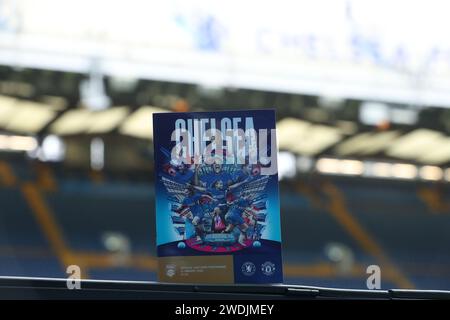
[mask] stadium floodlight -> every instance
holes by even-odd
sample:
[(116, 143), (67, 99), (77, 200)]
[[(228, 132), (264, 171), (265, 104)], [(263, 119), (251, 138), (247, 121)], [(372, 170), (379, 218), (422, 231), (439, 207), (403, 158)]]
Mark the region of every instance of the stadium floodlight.
[(6, 125), (9, 120), (12, 113), (14, 112), (15, 104), (17, 101), (17, 99), (5, 96), (0, 96), (0, 126), (3, 127)]
[(129, 112), (127, 107), (116, 107), (105, 110), (95, 111), (80, 109), (71, 110), (65, 113), (56, 121), (52, 125), (50, 129), (51, 132), (59, 135), (65, 135), (87, 133), (105, 133), (113, 130), (125, 119)]
[(411, 164), (399, 163), (397, 163), (392, 165), (392, 175), (394, 178), (405, 179), (415, 179), (417, 176), (418, 171), (417, 167)]
[(341, 162), (337, 159), (329, 158), (320, 158), (316, 163), (316, 167), (319, 172), (329, 174), (338, 174), (340, 171), (340, 166), (339, 162)]
[(126, 117), (128, 115), (129, 111), (127, 107), (115, 107), (103, 111), (97, 112), (92, 112), (91, 114), (92, 118), (89, 127), (86, 131), (88, 133), (100, 133), (109, 132), (116, 128)]
[(444, 175), (444, 174), (443, 170), (439, 167), (435, 166), (431, 166), (427, 165), (429, 166), (424, 166), (420, 169), (419, 174), (422, 179), (427, 180), (434, 181), (438, 181), (442, 179)]
[(365, 175), (369, 177), (384, 178), (388, 178), (392, 177), (392, 163), (382, 162), (366, 162)]
[(168, 110), (150, 106), (143, 106), (136, 111), (128, 117), (120, 127), (119, 132), (125, 135), (127, 135), (145, 139), (153, 138), (153, 133), (152, 114), (158, 112), (168, 112)]
[(385, 132), (373, 133), (371, 132), (361, 133), (354, 136), (340, 143), (334, 148), (336, 153), (340, 156), (356, 155), (368, 155), (380, 152), (390, 145), (400, 134), (398, 131), (387, 131)]
[(337, 128), (321, 125), (315, 125), (305, 121), (292, 118), (285, 118), (277, 123), (277, 133), (279, 144), (279, 148), (303, 155), (315, 155), (339, 141), (342, 135)]
[(442, 164), (446, 163), (450, 161), (450, 138), (446, 138), (442, 137), (439, 141), (441, 143), (440, 146), (435, 148), (431, 150), (427, 150), (427, 152), (422, 154), (419, 158), (419, 161), (429, 164)]
[(421, 158), (426, 154), (442, 147), (442, 143), (446, 141), (446, 137), (441, 133), (433, 130), (425, 129), (417, 129), (399, 138), (392, 143), (390, 147), (386, 150), (386, 154), (390, 156), (399, 158), (404, 159), (408, 159), (417, 160)]
[(343, 160), (331, 158), (322, 158), (317, 161), (316, 166), (317, 170), (322, 173), (330, 174), (347, 175), (359, 175), (363, 174), (364, 170), (364, 164), (362, 161), (349, 159), (343, 159)]
[(37, 148), (38, 144), (35, 137), (28, 136), (6, 135), (0, 135), (0, 150), (11, 151), (31, 151)]
[(356, 160), (341, 160), (340, 163), (340, 173), (346, 175), (359, 175), (363, 174), (364, 170), (364, 165), (362, 161)]
[(34, 133), (38, 132), (42, 129), (56, 116), (56, 112), (54, 108), (45, 104), (33, 102), (23, 101), (18, 101), (14, 104), (14, 108), (10, 110), (8, 117), (5, 121), (4, 127), (8, 130), (18, 132)]
[(75, 134), (83, 132), (86, 128), (86, 126), (89, 122), (90, 116), (90, 111), (83, 109), (77, 109), (71, 110), (65, 113), (60, 117), (51, 125), (50, 130), (53, 133), (60, 135)]
[(48, 135), (43, 139), (42, 144), (38, 153), (39, 159), (43, 161), (61, 161), (65, 158), (66, 147), (62, 139), (55, 135)]
[(285, 178), (293, 178), (296, 174), (296, 159), (295, 155), (289, 152), (279, 152), (278, 157), (278, 161), (279, 167), (278, 176), (279, 180), (283, 180)]

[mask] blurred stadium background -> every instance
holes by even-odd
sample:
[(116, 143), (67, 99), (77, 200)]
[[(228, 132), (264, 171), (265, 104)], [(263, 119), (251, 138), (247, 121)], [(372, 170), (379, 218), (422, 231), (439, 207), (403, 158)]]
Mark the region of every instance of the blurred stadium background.
[(64, 277), (66, 265), (80, 264), (84, 279), (156, 280), (151, 113), (158, 111), (208, 111), (243, 108), (276, 108), (277, 116), (285, 274), (287, 283), (352, 288), (366, 288), (366, 266), (377, 263), (382, 269), (382, 288), (450, 289), (450, 74), (449, 5), (443, 1), (270, 1), (263, 3), (256, 1), (174, 1), (0, 0), (0, 275)]

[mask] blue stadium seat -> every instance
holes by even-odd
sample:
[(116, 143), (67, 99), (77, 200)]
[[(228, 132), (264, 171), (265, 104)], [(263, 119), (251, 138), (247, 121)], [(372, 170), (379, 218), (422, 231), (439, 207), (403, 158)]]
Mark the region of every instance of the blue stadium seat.
[(137, 186), (118, 184), (108, 184), (96, 185), (86, 181), (65, 181), (60, 183), (58, 193), (48, 193), (46, 197), (70, 247), (76, 250), (83, 250), (106, 251), (102, 241), (102, 234), (107, 231), (112, 232), (120, 232), (129, 238), (134, 251), (141, 252), (153, 252), (155, 236), (154, 227), (154, 209), (153, 190), (150, 184), (143, 186)]
[(19, 188), (0, 188), (0, 202), (1, 206), (0, 211), (0, 245), (11, 246), (29, 246), (47, 248), (48, 244), (36, 221), (32, 212), (24, 198)]

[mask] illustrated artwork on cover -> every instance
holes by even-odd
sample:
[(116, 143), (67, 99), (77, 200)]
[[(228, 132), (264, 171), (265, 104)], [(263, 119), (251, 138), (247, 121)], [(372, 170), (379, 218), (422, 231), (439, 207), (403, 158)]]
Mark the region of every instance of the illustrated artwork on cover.
[(239, 111), (196, 113), (160, 113), (154, 115), (154, 140), (155, 150), (157, 237), (160, 280), (172, 282), (229, 283), (282, 283), (281, 243), (276, 156), (275, 118), (272, 110), (256, 111)]

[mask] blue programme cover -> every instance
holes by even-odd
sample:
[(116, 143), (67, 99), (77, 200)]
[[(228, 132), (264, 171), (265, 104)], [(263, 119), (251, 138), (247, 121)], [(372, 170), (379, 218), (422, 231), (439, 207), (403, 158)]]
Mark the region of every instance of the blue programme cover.
[(158, 267), (158, 279), (164, 282), (197, 283), (282, 283), (281, 238), (275, 121), (275, 110), (240, 110), (238, 111), (176, 113), (157, 113), (153, 114), (154, 149), (156, 180), (155, 184)]

